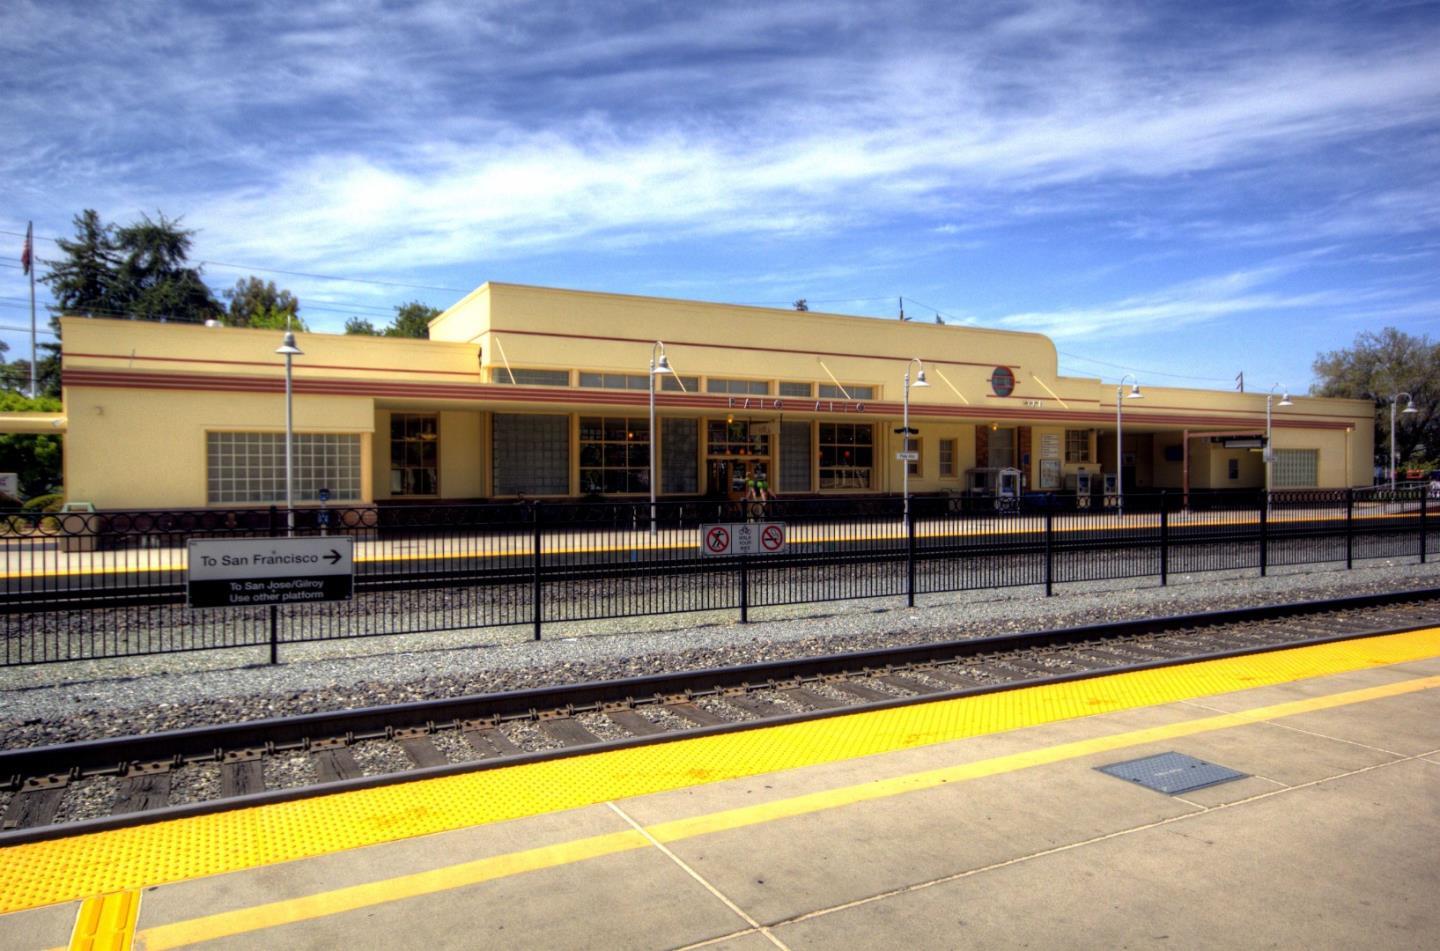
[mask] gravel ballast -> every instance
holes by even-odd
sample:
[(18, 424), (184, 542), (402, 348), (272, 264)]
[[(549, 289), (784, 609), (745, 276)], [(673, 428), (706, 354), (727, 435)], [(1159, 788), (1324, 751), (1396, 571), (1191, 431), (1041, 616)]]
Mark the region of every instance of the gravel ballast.
[[(1037, 587), (922, 596), (913, 610), (896, 597), (752, 611), (750, 625), (740, 625), (733, 611), (709, 615), (673, 615), (556, 625), (543, 640), (473, 646), (473, 632), (356, 639), (285, 646), (278, 666), (263, 665), (264, 653), (250, 648), (0, 669), (0, 742), (7, 749), (337, 709), (645, 675), (1156, 616), (1440, 586), (1440, 565), (1404, 560), (1360, 563), (1356, 570), (1278, 569), (1262, 579), (1253, 571), (1173, 576), (1167, 588), (1152, 581), (1079, 583), (1058, 586), (1052, 599)], [(524, 749), (552, 749), (559, 744), (530, 724), (507, 723), (501, 729)], [(266, 785), (291, 786), (310, 766), (302, 760), (266, 764)], [(445, 751), (455, 760), (470, 756), (459, 748)], [(726, 718), (743, 719), (742, 713), (726, 708)]]

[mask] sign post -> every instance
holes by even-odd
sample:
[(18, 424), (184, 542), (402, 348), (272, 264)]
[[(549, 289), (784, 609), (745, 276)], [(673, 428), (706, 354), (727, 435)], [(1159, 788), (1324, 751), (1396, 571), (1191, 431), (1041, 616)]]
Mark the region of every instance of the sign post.
[(329, 602), (350, 600), (353, 592), (353, 539), (347, 536), (319, 537), (240, 539), (193, 539), (188, 542), (187, 605), (192, 608), (218, 608)]

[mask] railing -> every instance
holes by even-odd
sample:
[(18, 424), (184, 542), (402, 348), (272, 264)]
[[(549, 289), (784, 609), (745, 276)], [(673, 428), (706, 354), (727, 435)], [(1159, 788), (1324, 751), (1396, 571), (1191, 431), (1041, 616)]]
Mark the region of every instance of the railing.
[[(1123, 510), (1104, 498), (1044, 497), (1003, 500), (937, 496), (915, 497), (908, 522), (901, 498), (774, 500), (761, 505), (720, 501), (661, 502), (652, 534), (647, 502), (514, 503), (386, 508), (309, 508), (297, 512), (296, 534), (347, 534), (355, 541), (355, 597), (347, 603), (281, 606), (272, 627), (270, 607), (194, 610), (185, 605), (187, 540), (284, 535), (284, 513), (270, 510), (8, 515), (0, 525), (0, 616), (4, 616), (2, 666), (218, 648), (424, 632), (516, 628), (537, 639), (547, 625), (631, 616), (704, 611), (736, 611), (744, 621), (754, 607), (863, 598), (907, 598), (942, 592), (1030, 585), (1046, 589), (1073, 582), (1152, 577), (1164, 585), (1172, 575), (1302, 564), (1345, 563), (1374, 558), (1427, 557), (1435, 548), (1426, 491), (1420, 488), (1360, 495), (1350, 490), (1231, 495), (1212, 493), (1126, 493)], [(788, 546), (777, 555), (713, 558), (699, 556), (699, 524), (748, 520), (785, 521)]]

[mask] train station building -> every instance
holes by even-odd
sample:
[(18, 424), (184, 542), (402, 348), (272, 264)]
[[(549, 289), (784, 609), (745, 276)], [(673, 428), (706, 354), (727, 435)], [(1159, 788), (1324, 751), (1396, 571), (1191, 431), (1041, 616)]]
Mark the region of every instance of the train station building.
[[(299, 333), (292, 365), (296, 502), (315, 503), (326, 488), (332, 505), (528, 498), (646, 499), (651, 489), (651, 441), (655, 443), (654, 487), (661, 498), (726, 497), (759, 480), (778, 498), (898, 494), (907, 480), (911, 493), (992, 493), (1001, 470), (1017, 470), (1025, 493), (1068, 493), (1121, 467), (1125, 491), (1335, 488), (1370, 484), (1373, 458), (1373, 405), (1365, 401), (1159, 387), (1141, 378), (1138, 388), (1059, 374), (1056, 346), (1042, 335), (961, 326), (487, 283), (434, 319), (428, 340)], [(278, 331), (62, 317), (64, 415), (34, 426), (64, 433), (66, 497), (107, 510), (266, 506), (285, 500), (285, 363)], [(903, 431), (908, 380), (909, 443)]]

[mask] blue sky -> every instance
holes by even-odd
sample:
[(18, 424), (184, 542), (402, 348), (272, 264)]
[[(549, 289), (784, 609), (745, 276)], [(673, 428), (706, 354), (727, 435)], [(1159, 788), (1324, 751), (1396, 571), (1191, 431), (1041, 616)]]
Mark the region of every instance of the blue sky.
[[(561, 2), (392, 3), (78, 3), (7, 0), (0, 40), (0, 231), (69, 235), (71, 216), (87, 206), (120, 223), (159, 209), (198, 230), (194, 255), (217, 290), (252, 272), (292, 288), (312, 329), (338, 330), (352, 313), (382, 323), (393, 305), (415, 297), (442, 308), (485, 280), (783, 306), (804, 296), (816, 310), (894, 318), (898, 296), (914, 318), (1043, 332), (1057, 339), (1064, 373), (1113, 379), (1132, 371), (1145, 383), (1229, 388), (1242, 369), (1250, 389), (1308, 386), (1316, 352), (1350, 345), (1358, 331), (1391, 326), (1435, 336), (1440, 313), (1440, 6), (1419, 2), (1162, 3), (768, 2), (754, 4)], [(17, 237), (1, 234), (0, 325), (27, 323)], [(258, 268), (350, 277), (411, 287), (271, 274)], [(4, 329), (11, 357), (28, 355), (27, 335)]]

